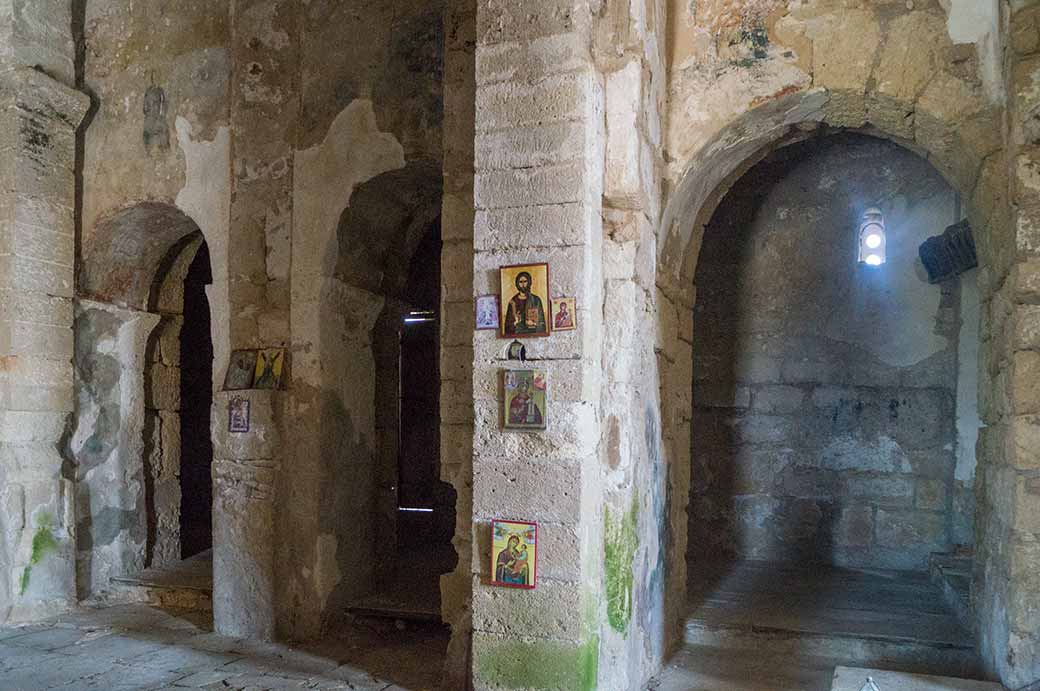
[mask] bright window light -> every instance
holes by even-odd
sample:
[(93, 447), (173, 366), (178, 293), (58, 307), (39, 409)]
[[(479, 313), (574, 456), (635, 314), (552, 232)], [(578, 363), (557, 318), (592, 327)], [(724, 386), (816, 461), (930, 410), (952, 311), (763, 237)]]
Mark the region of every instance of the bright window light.
[(858, 262), (873, 267), (881, 266), (886, 260), (886, 234), (884, 218), (880, 208), (869, 208), (862, 214), (858, 232)]

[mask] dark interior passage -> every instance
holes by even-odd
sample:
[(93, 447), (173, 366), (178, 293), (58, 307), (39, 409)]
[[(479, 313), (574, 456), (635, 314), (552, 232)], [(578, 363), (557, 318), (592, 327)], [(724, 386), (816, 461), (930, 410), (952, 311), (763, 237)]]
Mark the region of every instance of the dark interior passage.
[(211, 315), (204, 287), (212, 282), (210, 259), (207, 246), (204, 242), (199, 248), (184, 280), (184, 322), (180, 333), (181, 464), (180, 481), (181, 493), (180, 529), (182, 558), (188, 558), (212, 547), (212, 490), (211, 471), (213, 452), (210, 428), (212, 388), (213, 345), (211, 335)]

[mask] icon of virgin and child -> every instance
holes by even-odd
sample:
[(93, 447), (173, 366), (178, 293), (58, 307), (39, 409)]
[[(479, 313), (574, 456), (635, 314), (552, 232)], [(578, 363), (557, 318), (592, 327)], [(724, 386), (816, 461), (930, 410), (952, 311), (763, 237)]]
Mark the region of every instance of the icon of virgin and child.
[(517, 535), (510, 535), (506, 546), (498, 554), (496, 558), (496, 571), (495, 580), (500, 583), (527, 586), (531, 585), (527, 546)]

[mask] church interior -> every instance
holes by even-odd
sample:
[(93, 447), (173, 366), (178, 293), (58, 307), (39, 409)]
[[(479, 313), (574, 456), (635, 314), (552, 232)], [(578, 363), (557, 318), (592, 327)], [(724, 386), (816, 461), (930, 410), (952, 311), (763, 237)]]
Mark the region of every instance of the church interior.
[(0, 0), (0, 690), (340, 689), (398, 691), (1032, 691), (1040, 690), (1040, 1), (1012, 0)]

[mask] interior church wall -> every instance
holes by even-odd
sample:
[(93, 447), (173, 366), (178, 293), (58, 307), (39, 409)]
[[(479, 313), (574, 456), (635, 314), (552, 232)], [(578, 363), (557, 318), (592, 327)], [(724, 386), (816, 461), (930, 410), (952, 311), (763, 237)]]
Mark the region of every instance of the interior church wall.
[[(698, 297), (694, 311), (693, 460), (689, 547), (691, 560), (733, 558), (820, 562), (850, 567), (925, 570), (931, 553), (948, 550), (955, 531), (970, 542), (972, 506), (954, 506), (960, 293), (958, 280), (930, 286), (918, 265), (919, 244), (957, 221), (955, 194), (925, 160), (882, 139), (834, 137), (785, 147), (751, 170), (729, 192), (706, 229), (695, 279)], [(857, 263), (859, 214), (875, 204), (885, 213), (887, 262), (877, 269)]]
[[(194, 2), (137, 4), (90, 2), (75, 3), (73, 27), (78, 46), (77, 77), (94, 103), (88, 127), (81, 134), (80, 282), (76, 325), (77, 425), (69, 445), (77, 464), (78, 586), (81, 598), (110, 589), (109, 576), (129, 574), (179, 559), (179, 347), (182, 282), (201, 237), (174, 262), (184, 237), (201, 227), (214, 254), (214, 268), (222, 275), (208, 296), (216, 314), (226, 314), (226, 260), (227, 204), (229, 51), (227, 10), (211, 3)], [(226, 318), (213, 320), (215, 349), (225, 357), (228, 351)], [(217, 357), (214, 363), (214, 388), (224, 373)], [(116, 349), (104, 355), (100, 346), (110, 340)], [(116, 332), (97, 332), (105, 324), (104, 314)], [(121, 335), (136, 324), (133, 338)], [(112, 357), (113, 367), (98, 360)]]
[(346, 604), (375, 587), (375, 576), (390, 567), (396, 514), (396, 456), (377, 432), (377, 405), (393, 406), (395, 401), (377, 389), (376, 327), (384, 310), (401, 311), (399, 296), (411, 251), (440, 212), (444, 41), (442, 4), (383, 3), (362, 14), (338, 2), (316, 2), (293, 12), (297, 34), (288, 39), (299, 44), (299, 118), (291, 126), (291, 195), (282, 211), (289, 219), (291, 258), (287, 304), (292, 313), (293, 385), (289, 433), (294, 472), (283, 476), (279, 526), (280, 546), (287, 558), (278, 565), (284, 630), (304, 636), (345, 613)]

